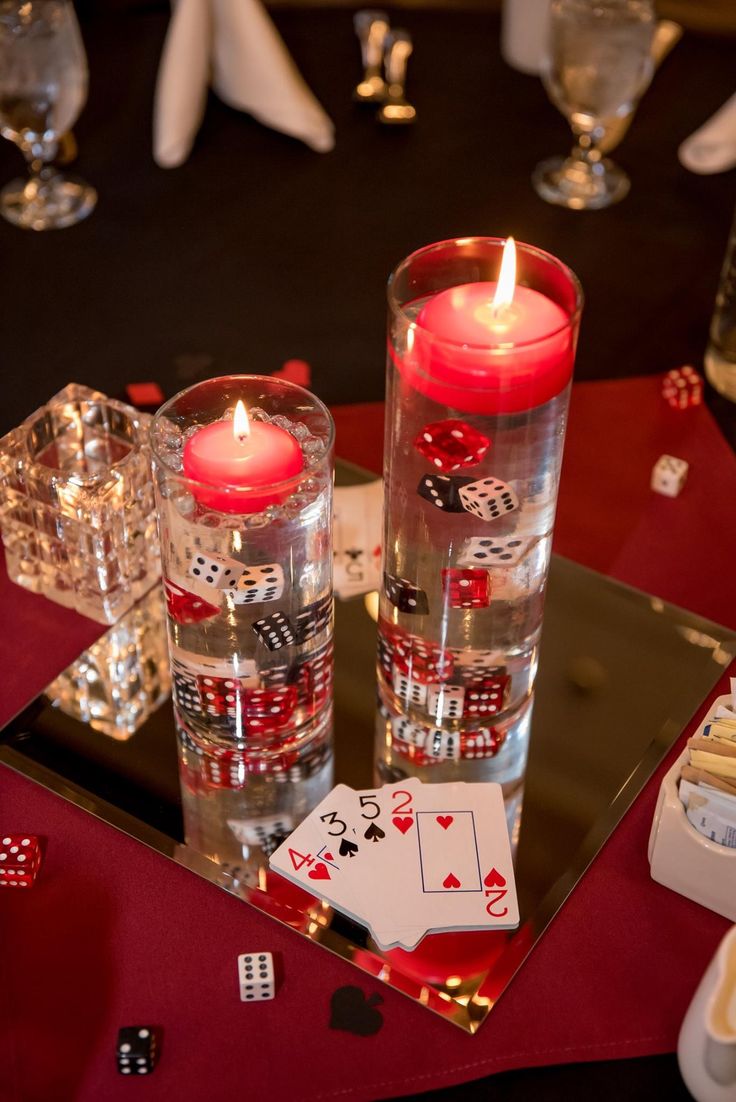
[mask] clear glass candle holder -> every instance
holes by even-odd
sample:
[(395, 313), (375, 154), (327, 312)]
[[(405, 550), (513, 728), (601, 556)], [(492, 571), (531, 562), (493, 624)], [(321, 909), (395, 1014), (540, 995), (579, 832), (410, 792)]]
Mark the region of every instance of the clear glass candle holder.
[(148, 441), (150, 417), (85, 386), (70, 384), (0, 441), (0, 524), (10, 580), (102, 623), (111, 624), (131, 608), (161, 575)]
[(517, 280), (510, 303), (495, 302), (504, 241), (490, 238), (448, 241), (422, 249), (402, 262), (390, 278), (384, 477), (384, 581), (379, 608), (377, 771), (386, 780), (413, 773), (427, 780), (497, 780), (513, 791), (522, 781), (526, 761), (536, 668), (571, 379), (582, 300), (578, 280), (560, 261), (529, 245), (516, 246)]
[[(332, 543), (333, 423), (325, 406), (306, 390), (282, 380), (256, 376), (233, 376), (202, 382), (178, 394), (157, 413), (152, 429), (152, 447), (160, 529), (174, 700), (178, 724), (187, 838), (217, 860), (247, 860), (242, 841), (250, 820), (286, 815), (290, 821), (303, 817), (330, 787), (332, 771), (332, 693), (333, 647)], [(242, 453), (263, 467), (258, 479), (229, 470), (228, 457), (238, 465)], [(297, 459), (297, 473), (274, 477), (282, 453)], [(244, 433), (235, 419), (237, 402), (242, 400), (249, 420)], [(309, 791), (295, 783), (310, 777)]]

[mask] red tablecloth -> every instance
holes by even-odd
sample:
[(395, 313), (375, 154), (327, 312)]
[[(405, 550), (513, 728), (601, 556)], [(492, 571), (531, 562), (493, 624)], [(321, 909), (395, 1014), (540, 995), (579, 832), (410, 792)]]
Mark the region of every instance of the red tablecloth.
[[(245, 1093), (277, 1100), (386, 1097), (446, 1085), (508, 1068), (673, 1051), (684, 1008), (727, 922), (651, 881), (645, 852), (649, 827), (664, 763), (606, 846), (477, 1036), (473, 1039), (199, 879), (6, 769), (0, 769), (0, 818), (4, 829), (36, 832), (49, 838), (43, 875), (31, 893), (0, 895), (0, 1099), (27, 1102), (114, 1102), (134, 1089), (114, 1070), (113, 1049), (118, 1026), (150, 1022), (165, 1028), (161, 1062), (151, 1080), (137, 1080), (139, 1098), (175, 1097), (226, 1102)], [(705, 408), (677, 413), (660, 404), (656, 379), (576, 386), (574, 390), (557, 529), (556, 550), (701, 613), (736, 627), (736, 527), (727, 523), (727, 509), (736, 494), (736, 461)], [(0, 591), (5, 623), (0, 660), (10, 675), (1, 690), (4, 714), (15, 711), (97, 632), (93, 625), (1, 580)], [(382, 994), (385, 1026), (375, 1037), (361, 1038), (328, 1029), (330, 993), (344, 983)], [(234, 970), (237, 953), (266, 947), (283, 957), (285, 982), (274, 1003), (240, 1004)], [(339, 453), (375, 470), (381, 446), (381, 408), (377, 405), (337, 409)], [(687, 486), (678, 499), (659, 498), (647, 489), (651, 464), (664, 451), (686, 458), (693, 466)]]

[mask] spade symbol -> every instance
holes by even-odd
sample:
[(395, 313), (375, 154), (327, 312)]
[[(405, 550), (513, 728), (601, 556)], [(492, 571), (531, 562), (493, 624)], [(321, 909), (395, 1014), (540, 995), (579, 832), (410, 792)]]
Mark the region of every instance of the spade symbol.
[(340, 843), (339, 851), (339, 855), (343, 857), (347, 856), (351, 858), (358, 852), (359, 847), (355, 843), (343, 838)]
[(385, 837), (385, 833), (377, 824), (372, 823), (365, 832), (364, 835), (365, 839), (373, 841), (374, 843)]

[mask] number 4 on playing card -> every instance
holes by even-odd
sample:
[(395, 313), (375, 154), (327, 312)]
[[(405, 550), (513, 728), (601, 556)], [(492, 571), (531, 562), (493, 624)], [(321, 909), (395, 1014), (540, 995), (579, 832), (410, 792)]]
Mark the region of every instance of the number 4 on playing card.
[(288, 853), (295, 870), (298, 870), (305, 865), (311, 866), (314, 862), (314, 858), (311, 854), (307, 855), (303, 855), (291, 848), (288, 848)]

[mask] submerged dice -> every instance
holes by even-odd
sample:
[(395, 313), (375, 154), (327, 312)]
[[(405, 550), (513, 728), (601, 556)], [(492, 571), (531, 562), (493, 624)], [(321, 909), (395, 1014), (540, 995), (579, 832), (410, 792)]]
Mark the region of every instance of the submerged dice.
[(118, 1072), (125, 1075), (145, 1075), (151, 1072), (155, 1066), (156, 1056), (156, 1043), (155, 1032), (151, 1026), (134, 1026), (121, 1028), (118, 1033), (116, 1055)]
[(438, 722), (444, 719), (460, 718), (463, 714), (465, 695), (465, 688), (460, 685), (452, 685), (441, 683), (436, 683), (428, 685), (427, 704), (427, 709), (430, 715)]
[(699, 374), (690, 366), (686, 365), (678, 369), (673, 369), (665, 374), (662, 384), (662, 396), (671, 407), (677, 409), (684, 409), (702, 404), (703, 381)]
[(306, 642), (315, 637), (330, 626), (332, 620), (333, 606), (332, 594), (328, 594), (307, 606), (295, 616), (294, 623), (298, 645)]
[(651, 487), (655, 492), (672, 497), (678, 496), (686, 481), (689, 469), (689, 465), (685, 460), (668, 455), (662, 455), (657, 461), (652, 471), (651, 478)]
[(188, 573), (194, 580), (203, 585), (214, 590), (233, 590), (237, 587), (239, 580), (245, 569), (241, 562), (209, 553), (196, 551), (189, 565)]
[(221, 608), (206, 601), (201, 597), (185, 590), (180, 585), (164, 577), (163, 581), (168, 613), (173, 620), (182, 625), (187, 625), (201, 622), (219, 615)]
[(473, 481), (466, 477), (435, 475), (424, 475), (420, 480), (417, 491), (420, 496), (444, 512), (451, 513), (462, 513), (466, 509), (460, 497), (461, 489)]
[(416, 681), (412, 678), (404, 674), (398, 669), (394, 671), (392, 680), (394, 691), (399, 698), (408, 704), (413, 704), (419, 706), (424, 705), (427, 699), (428, 690), (427, 685)]
[(484, 569), (462, 568), (448, 568), (441, 571), (443, 589), (449, 608), (484, 608), (489, 606), (491, 597), (491, 577), (489, 571)]
[(472, 718), (498, 714), (505, 706), (510, 684), (510, 677), (506, 675), (493, 675), (479, 678), (465, 687), (465, 694), (463, 712), (464, 717)]
[(393, 716), (389, 719), (392, 732), (392, 737), (415, 748), (421, 748), (425, 745), (428, 734), (427, 727), (414, 723), (405, 716)]
[(283, 569), (278, 563), (269, 563), (257, 566), (247, 566), (241, 567), (242, 572), (232, 593), (232, 599), (236, 605), (262, 603), (279, 599), (283, 595), (285, 582)]
[(458, 760), (461, 755), (461, 737), (460, 732), (448, 732), (437, 729), (429, 732), (423, 749), (425, 754), (430, 758), (436, 760)]
[(0, 837), (0, 887), (28, 888), (32, 886), (37, 876), (41, 861), (41, 852), (39, 840), (36, 836), (28, 834), (5, 834)]
[(296, 639), (295, 629), (286, 615), (280, 612), (276, 612), (269, 616), (258, 620), (252, 625), (253, 630), (271, 651), (280, 649), (284, 646), (294, 643)]
[(519, 504), (517, 496), (511, 486), (494, 476), (466, 483), (458, 492), (464, 509), (481, 519), (485, 521), (491, 521), (503, 516), (517, 508)]
[(532, 543), (531, 539), (515, 535), (500, 537), (470, 537), (466, 540), (463, 548), (458, 558), (458, 562), (460, 566), (479, 564), (488, 566), (501, 565), (515, 565), (523, 559), (528, 552)]
[(174, 701), (177, 707), (188, 716), (202, 717), (203, 711), (196, 677), (173, 670), (172, 689)]
[(416, 586), (409, 580), (397, 577), (388, 573), (384, 573), (384, 587), (389, 600), (402, 612), (422, 615), (426, 615), (429, 611), (427, 596), (424, 590)]
[(475, 465), (483, 458), (491, 444), (490, 439), (473, 427), (458, 419), (448, 419), (427, 425), (414, 440), (414, 447), (441, 471), (448, 472)]
[(275, 974), (273, 958), (271, 952), (254, 952), (240, 955), (238, 959), (238, 976), (241, 1001), (261, 1001), (270, 1000), (275, 997)]

